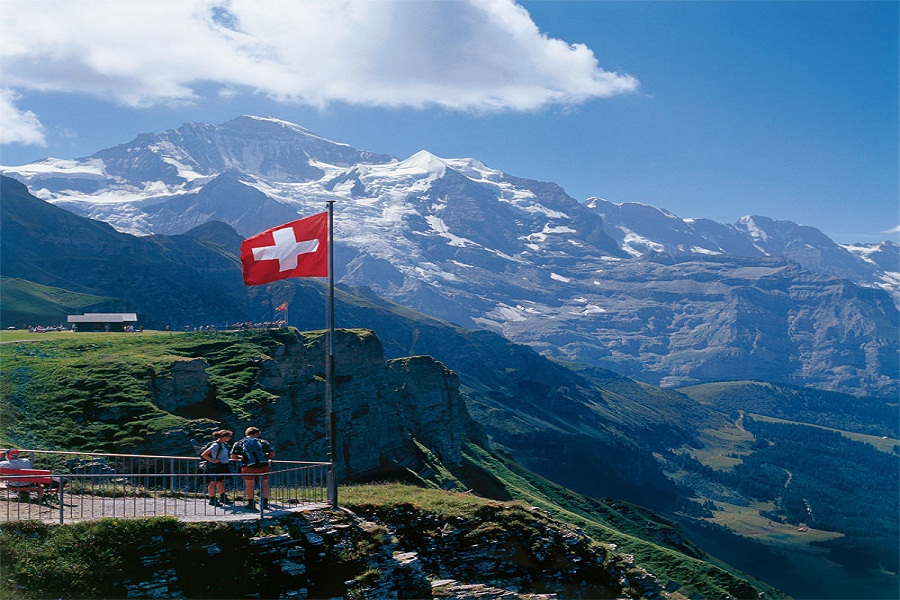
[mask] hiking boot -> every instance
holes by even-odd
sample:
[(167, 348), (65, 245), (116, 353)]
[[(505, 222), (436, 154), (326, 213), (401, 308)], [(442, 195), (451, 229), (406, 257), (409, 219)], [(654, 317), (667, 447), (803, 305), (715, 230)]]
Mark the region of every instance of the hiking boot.
[(261, 508), (264, 510), (268, 508), (268, 499), (266, 498), (262, 498), (261, 501)]
[(246, 507), (248, 510), (255, 510), (257, 509), (256, 504), (254, 500), (251, 500), (247, 502)]
[(233, 502), (229, 500), (225, 494), (221, 494), (219, 500), (220, 504), (224, 505), (227, 504), (233, 504)]
[(215, 497), (211, 497), (209, 500), (209, 505), (212, 506), (216, 507), (221, 506), (218, 501)]

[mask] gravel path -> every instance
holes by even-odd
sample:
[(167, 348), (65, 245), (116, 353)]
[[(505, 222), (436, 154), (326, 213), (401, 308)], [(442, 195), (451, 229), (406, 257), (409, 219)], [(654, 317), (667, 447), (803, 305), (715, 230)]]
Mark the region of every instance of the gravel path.
[[(21, 502), (15, 497), (0, 497), (0, 522), (27, 520), (40, 520), (45, 522), (60, 523), (60, 508), (63, 523), (113, 517), (118, 518), (161, 516), (173, 516), (185, 521), (210, 521), (251, 520), (260, 518), (260, 510), (249, 511), (243, 501), (221, 507), (210, 506), (206, 498), (128, 497), (112, 498), (84, 495), (66, 495), (61, 507), (56, 499), (51, 503), (47, 497), (41, 504), (33, 497), (30, 502)], [(270, 516), (287, 513), (327, 508), (327, 503), (290, 501), (280, 502), (276, 499), (270, 502), (269, 507), (263, 514)]]

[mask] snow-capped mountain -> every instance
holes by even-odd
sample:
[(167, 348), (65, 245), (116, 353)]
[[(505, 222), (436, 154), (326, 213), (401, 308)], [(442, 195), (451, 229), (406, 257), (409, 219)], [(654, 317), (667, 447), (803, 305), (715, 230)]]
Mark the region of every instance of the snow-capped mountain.
[(785, 257), (814, 272), (834, 276), (862, 284), (885, 289), (900, 303), (900, 245), (887, 241), (877, 244), (838, 245), (816, 228), (796, 224), (789, 221), (778, 221), (762, 216), (744, 216), (736, 224), (723, 224), (707, 219), (683, 219), (665, 210), (638, 203), (615, 204), (599, 198), (590, 198), (584, 203), (603, 217), (605, 232), (616, 240), (620, 247), (631, 256), (641, 256), (647, 253), (729, 255), (748, 257)]
[[(131, 233), (179, 233), (209, 220), (225, 221), (245, 237), (298, 216), (323, 211), (327, 200), (334, 200), (339, 283), (368, 287), (381, 296), (465, 326), (490, 329), (553, 356), (604, 366), (654, 383), (673, 384), (732, 378), (765, 379), (813, 384), (838, 389), (881, 391), (896, 388), (897, 310), (886, 293), (857, 287), (854, 283), (888, 288), (898, 297), (897, 245), (888, 243), (879, 250), (840, 247), (816, 229), (750, 216), (731, 226), (707, 220), (687, 220), (644, 204), (614, 204), (595, 198), (580, 204), (556, 185), (511, 176), (471, 158), (447, 159), (422, 151), (404, 160), (358, 150), (324, 139), (299, 126), (275, 119), (244, 116), (220, 125), (190, 124), (159, 134), (143, 134), (130, 142), (77, 161), (47, 160), (1, 171), (25, 183), (36, 196)], [(830, 350), (835, 344), (833, 327), (838, 327), (841, 352)]]

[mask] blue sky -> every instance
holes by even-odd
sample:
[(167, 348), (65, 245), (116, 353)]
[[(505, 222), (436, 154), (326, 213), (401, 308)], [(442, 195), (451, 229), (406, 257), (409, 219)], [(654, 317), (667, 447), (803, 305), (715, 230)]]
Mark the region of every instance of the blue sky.
[(298, 123), (329, 139), (404, 158), (422, 149), (444, 157), (473, 157), (513, 175), (558, 183), (578, 201), (594, 195), (615, 202), (642, 202), (669, 210), (681, 217), (702, 217), (730, 223), (749, 213), (815, 226), (840, 243), (897, 239), (900, 210), (898, 198), (898, 2), (509, 2), (410, 2), (183, 0), (55, 3), (6, 0), (0, 10), (0, 163), (9, 167), (46, 157), (75, 158), (133, 139), (138, 133), (162, 131), (192, 121), (220, 123), (242, 114), (273, 116)]

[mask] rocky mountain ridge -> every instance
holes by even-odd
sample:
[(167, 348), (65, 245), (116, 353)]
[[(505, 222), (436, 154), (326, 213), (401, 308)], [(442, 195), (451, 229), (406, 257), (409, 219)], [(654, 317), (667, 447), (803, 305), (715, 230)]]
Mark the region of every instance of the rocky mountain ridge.
[[(423, 151), (403, 160), (352, 150), (280, 120), (244, 116), (219, 126), (193, 124), (159, 134), (148, 134), (80, 161), (48, 161), (2, 170), (28, 184), (37, 196), (134, 233), (178, 233), (206, 219), (222, 220), (246, 236), (296, 215), (320, 211), (325, 200), (336, 200), (337, 278), (342, 284), (369, 288), (382, 297), (463, 326), (492, 330), (553, 357), (603, 366), (658, 385), (693, 384), (719, 378), (773, 378), (779, 381), (858, 393), (892, 394), (898, 378), (895, 361), (884, 359), (897, 349), (897, 311), (886, 288), (897, 297), (898, 246), (841, 248), (815, 229), (753, 216), (732, 226), (701, 220), (686, 220), (645, 205), (613, 205), (595, 198), (581, 205), (554, 184), (513, 177), (472, 159), (443, 159)], [(699, 295), (692, 293), (697, 280), (717, 279)], [(724, 328), (722, 335), (709, 335), (711, 322)]]
[(628, 254), (635, 257), (658, 253), (669, 254), (728, 255), (744, 257), (781, 257), (795, 262), (811, 272), (827, 275), (886, 290), (899, 300), (900, 245), (888, 240), (875, 244), (838, 245), (817, 229), (787, 221), (777, 221), (764, 216), (745, 216), (733, 224), (723, 224), (707, 219), (683, 219), (665, 210), (638, 203), (612, 203), (599, 198), (590, 198), (584, 203), (604, 218), (604, 228)]

